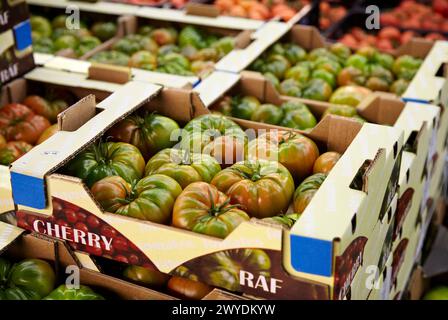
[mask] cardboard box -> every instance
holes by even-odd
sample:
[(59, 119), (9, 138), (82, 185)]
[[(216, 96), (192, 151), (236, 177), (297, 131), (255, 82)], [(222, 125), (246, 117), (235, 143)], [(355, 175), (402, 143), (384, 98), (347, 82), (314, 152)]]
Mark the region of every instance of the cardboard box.
[[(294, 43), (309, 51), (313, 49), (329, 47), (332, 43), (327, 42), (321, 35), (318, 29), (312, 26), (296, 25), (291, 25), (291, 27), (279, 41)], [(418, 38), (414, 38), (407, 43), (403, 45), (398, 49), (393, 52), (393, 56), (410, 55), (419, 58), (425, 58), (432, 49), (434, 42)]]
[(107, 298), (114, 299), (139, 300), (173, 300), (174, 298), (168, 295), (115, 278), (82, 267), (71, 249), (63, 241), (36, 234), (30, 234), (24, 233), (24, 230), (11, 225), (0, 222), (0, 234), (2, 234), (0, 241), (0, 256), (6, 256), (15, 260), (34, 258), (42, 259), (48, 261), (54, 268), (57, 275), (58, 285), (63, 283), (66, 275), (64, 271), (67, 266), (74, 266), (79, 268), (80, 282), (83, 285), (87, 285), (97, 292), (106, 295)]
[[(48, 90), (65, 91), (70, 92), (75, 98), (80, 99), (90, 94), (94, 94), (98, 102), (104, 99), (111, 93), (122, 86), (119, 84), (88, 79), (88, 77), (81, 74), (64, 72), (56, 70), (41, 68), (38, 67), (26, 74), (23, 78), (17, 79), (2, 87), (0, 97), (0, 107), (10, 103), (15, 103), (23, 101), (27, 95), (34, 94), (42, 94)], [(15, 208), (12, 198), (9, 168), (5, 166), (0, 165), (0, 215), (6, 212), (13, 211)], [(103, 72), (107, 73), (107, 69)]]
[(27, 4), (24, 0), (2, 0), (0, 3), (0, 86), (4, 84), (32, 69), (34, 66), (32, 51), (31, 29)]
[[(215, 252), (224, 251), (231, 255), (241, 250), (262, 249), (271, 262), (271, 277), (268, 281), (263, 273), (253, 270), (251, 274), (258, 282), (242, 280), (242, 285), (230, 286), (234, 291), (258, 297), (293, 299), (301, 298), (312, 299), (339, 298), (340, 288), (334, 289), (334, 275), (342, 277), (345, 272), (355, 275), (359, 264), (347, 271), (340, 270), (342, 257), (347, 258), (348, 252), (353, 253), (357, 260), (371, 261), (370, 255), (376, 256), (378, 252), (370, 252), (377, 240), (375, 230), (390, 223), (381, 207), (383, 203), (391, 203), (397, 186), (401, 151), (403, 143), (401, 130), (370, 124), (363, 125), (348, 119), (330, 116), (320, 123), (308, 136), (327, 149), (345, 153), (318, 192), (298, 223), (289, 231), (254, 219), (241, 225), (223, 240), (145, 221), (141, 221), (103, 212), (79, 179), (54, 173), (67, 160), (101, 135), (105, 130), (149, 100), (150, 108), (158, 107), (159, 113), (167, 115), (181, 122), (186, 122), (197, 114), (208, 113), (197, 93), (184, 90), (164, 89), (160, 94), (161, 87), (140, 82), (130, 82), (98, 105), (90, 97), (73, 106), (65, 115), (65, 122), (60, 124), (63, 129), (67, 126), (74, 132), (62, 131), (13, 164), (11, 171), (14, 195), (19, 211), (19, 222), (24, 227), (42, 232), (48, 232), (42, 226), (48, 222), (53, 231), (56, 224), (50, 222), (54, 206), (69, 205), (99, 218), (103, 224), (112, 227), (135, 247), (142, 263), (149, 263), (164, 273), (175, 273), (177, 268), (182, 265), (189, 267), (193, 272), (201, 272), (203, 256), (212, 257)], [(103, 110), (92, 118), (76, 119), (76, 125), (70, 124), (71, 113), (79, 114), (80, 110)], [(31, 200), (22, 190), (25, 185), (29, 189), (31, 182), (35, 191)], [(28, 165), (38, 160), (42, 164), (37, 168)], [(361, 185), (354, 189), (350, 188), (354, 179)], [(59, 150), (56, 156), (47, 152), (51, 150)], [(324, 254), (309, 255), (310, 250)], [(228, 284), (221, 285), (229, 290)], [(344, 283), (351, 283), (352, 277)], [(356, 300), (356, 292), (351, 296)], [(264, 127), (260, 124), (256, 129)]]

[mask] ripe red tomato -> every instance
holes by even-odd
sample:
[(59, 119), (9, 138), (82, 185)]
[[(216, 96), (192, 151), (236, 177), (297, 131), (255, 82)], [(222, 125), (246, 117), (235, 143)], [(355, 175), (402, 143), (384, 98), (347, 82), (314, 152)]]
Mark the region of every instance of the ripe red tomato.
[(100, 220), (96, 217), (92, 215), (89, 215), (86, 221), (89, 228), (94, 229), (98, 228), (100, 225)]
[(67, 222), (72, 223), (70, 224), (75, 224), (77, 221), (77, 213), (72, 210), (68, 209), (69, 210), (65, 210), (65, 214)]

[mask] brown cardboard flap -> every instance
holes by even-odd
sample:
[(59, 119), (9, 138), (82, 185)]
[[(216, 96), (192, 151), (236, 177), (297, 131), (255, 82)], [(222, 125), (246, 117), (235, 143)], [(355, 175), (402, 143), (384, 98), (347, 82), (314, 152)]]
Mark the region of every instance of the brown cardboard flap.
[(123, 37), (130, 34), (134, 33), (137, 29), (137, 18), (134, 16), (123, 16), (118, 18), (118, 24), (117, 37)]
[[(60, 131), (43, 143), (35, 147), (20, 159), (13, 163), (11, 170), (25, 175), (42, 178), (48, 173), (58, 168), (70, 159), (80, 152), (103, 133), (116, 123), (153, 98), (161, 90), (160, 86), (147, 83), (133, 81), (123, 85), (120, 89), (98, 104), (98, 108), (103, 109), (103, 111), (92, 118), (82, 125), (75, 132)], [(30, 165), (30, 163), (39, 163), (39, 166)], [(91, 104), (91, 99), (86, 101)], [(73, 126), (78, 127), (79, 123)]]
[(322, 47), (326, 47), (327, 45), (326, 41), (321, 35), (319, 31), (316, 27), (310, 26), (300, 25), (296, 25), (291, 28), (288, 40), (293, 42), (299, 44), (307, 50)]
[(207, 4), (195, 3), (191, 3), (190, 1), (185, 7), (185, 11), (187, 15), (192, 15), (210, 17), (218, 17), (220, 13), (218, 8), (216, 6)]
[(412, 38), (410, 41), (404, 44), (398, 48), (397, 49), (394, 53), (395, 56), (399, 56), (412, 53), (412, 56), (420, 58), (425, 58), (431, 50), (434, 44), (434, 42), (423, 38)]
[(412, 300), (419, 300), (422, 298), (423, 294), (426, 290), (428, 283), (427, 279), (425, 279), (423, 269), (421, 266), (417, 266), (413, 272), (410, 279), (409, 284), (409, 299)]
[(96, 108), (95, 95), (89, 95), (62, 112), (58, 116), (58, 127), (59, 131), (75, 131), (78, 129), (89, 120), (95, 116)]
[(239, 35), (235, 37), (235, 48), (242, 49), (243, 49), (247, 48), (252, 41), (251, 36), (253, 32), (250, 30), (246, 30), (242, 32), (238, 34)]
[(379, 93), (374, 93), (365, 98), (357, 107), (358, 114), (370, 122), (385, 125), (389, 125), (393, 126), (402, 112), (406, 104), (396, 96), (392, 94), (386, 93)]
[(131, 72), (130, 68), (99, 63), (92, 63), (88, 70), (88, 79), (110, 82), (114, 83), (123, 84), (131, 80)]

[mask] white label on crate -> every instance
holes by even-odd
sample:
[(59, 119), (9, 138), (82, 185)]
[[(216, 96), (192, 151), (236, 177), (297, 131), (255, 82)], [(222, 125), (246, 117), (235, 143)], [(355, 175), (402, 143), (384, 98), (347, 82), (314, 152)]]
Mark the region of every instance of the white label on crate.
[(383, 282), (383, 284), (380, 290), (380, 299), (383, 300), (389, 300), (389, 296), (391, 287), (392, 273), (392, 269), (391, 267), (387, 267), (386, 270), (386, 276)]

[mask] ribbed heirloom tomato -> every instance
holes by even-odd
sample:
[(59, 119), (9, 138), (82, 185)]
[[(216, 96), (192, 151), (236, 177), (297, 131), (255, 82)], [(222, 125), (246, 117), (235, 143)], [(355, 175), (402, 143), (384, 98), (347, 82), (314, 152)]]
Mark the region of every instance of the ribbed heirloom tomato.
[(43, 116), (37, 115), (30, 109), (26, 106), (21, 104), (9, 104), (0, 109), (0, 134), (4, 136), (7, 141), (23, 141), (34, 145), (42, 133), (50, 126), (50, 122), (45, 118)]
[(109, 132), (114, 140), (131, 144), (137, 147), (141, 152), (145, 159), (148, 159), (159, 151), (163, 149), (172, 147), (177, 141), (170, 136), (180, 128), (175, 121), (167, 117), (154, 114), (143, 115), (145, 116), (133, 115), (128, 117), (113, 127)]
[(313, 168), (313, 174), (320, 173), (328, 174), (340, 158), (341, 156), (339, 153), (335, 152), (326, 152), (319, 156), (315, 162)]
[(192, 183), (200, 181), (209, 182), (222, 169), (216, 159), (208, 155), (202, 154), (191, 154), (183, 150), (177, 149), (164, 149), (152, 157), (148, 162), (146, 166), (145, 173), (147, 176), (157, 173), (169, 176), (177, 181), (183, 189)]
[(9, 165), (16, 160), (32, 149), (31, 145), (25, 142), (21, 141), (13, 141), (6, 143), (6, 145), (2, 148), (0, 148), (0, 164), (3, 165)]
[(241, 205), (241, 209), (245, 211), (251, 216), (259, 218), (264, 218), (273, 216), (285, 212), (288, 207), (294, 191), (294, 182), (292, 177), (288, 170), (281, 164), (275, 161), (263, 160), (262, 159), (239, 162), (228, 168), (218, 173), (213, 179), (211, 183), (230, 197), (232, 204), (237, 204)]
[(306, 208), (311, 201), (317, 191), (320, 187), (324, 181), (327, 175), (322, 173), (317, 173), (305, 179), (299, 186), (296, 190), (294, 194), (293, 207), (294, 205), (294, 211), (298, 213), (302, 213)]
[(230, 205), (230, 200), (225, 194), (221, 192), (214, 186), (204, 182), (196, 182), (191, 184), (180, 194), (175, 203), (173, 211), (173, 218), (172, 222), (173, 226), (221, 238), (225, 238), (229, 234), (241, 223), (249, 220), (249, 216), (243, 211), (239, 209), (234, 205)]
[(171, 215), (175, 200), (178, 197), (182, 190), (179, 184), (173, 178), (160, 174), (156, 174), (142, 179), (133, 186), (128, 183), (122, 178), (118, 176), (107, 177), (94, 184), (92, 188), (92, 193), (97, 201), (102, 205), (103, 209), (110, 212), (135, 218), (165, 224), (170, 221)]
[(184, 266), (179, 266), (174, 272), (175, 275), (169, 280), (167, 286), (170, 293), (179, 298), (184, 299), (195, 300), (199, 300), (206, 296), (213, 288), (205, 283), (199, 282), (199, 279), (197, 275), (191, 272), (188, 268)]
[(248, 154), (251, 159), (263, 159), (275, 161), (278, 161), (287, 168), (296, 181), (300, 181), (312, 173), (314, 163), (319, 156), (319, 151), (315, 143), (310, 139), (300, 134), (292, 132), (274, 130), (276, 131), (270, 131), (251, 141), (248, 148)]
[(55, 284), (56, 276), (52, 268), (47, 262), (39, 259), (26, 259), (20, 262), (14, 264), (7, 260), (0, 257), (0, 300), (39, 300), (48, 295), (53, 289)]
[(160, 287), (164, 286), (167, 282), (169, 280), (170, 276), (161, 272), (156, 270), (152, 270), (147, 268), (135, 265), (129, 265), (123, 272), (123, 276), (128, 279), (136, 283), (150, 286), (151, 287)]
[(119, 176), (128, 182), (131, 183), (139, 179), (143, 176), (145, 166), (145, 162), (139, 150), (131, 144), (118, 142), (102, 142), (93, 145), (70, 162), (67, 167), (68, 172), (82, 179), (90, 187), (96, 182), (108, 176)]
[(68, 105), (65, 101), (61, 100), (56, 100), (51, 102), (41, 97), (36, 95), (32, 95), (25, 98), (23, 104), (27, 106), (35, 112), (35, 113), (44, 117), (53, 123), (57, 120), (57, 115), (64, 110), (67, 109)]

